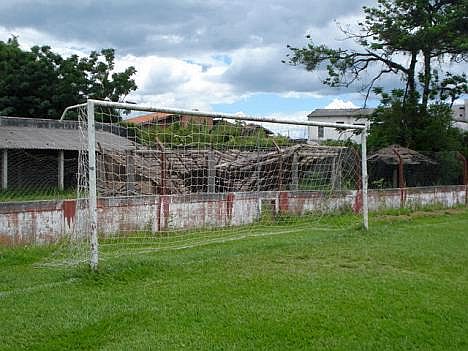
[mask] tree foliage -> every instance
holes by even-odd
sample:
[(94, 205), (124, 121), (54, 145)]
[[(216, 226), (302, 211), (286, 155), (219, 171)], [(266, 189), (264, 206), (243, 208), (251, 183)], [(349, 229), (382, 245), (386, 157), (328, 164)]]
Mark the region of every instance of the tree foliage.
[(370, 133), (368, 140), (369, 149), (377, 149), (392, 144), (397, 144), (414, 149), (429, 151), (437, 151), (446, 150), (461, 151), (463, 148), (463, 136), (462, 131), (452, 126), (452, 110), (447, 104), (441, 103), (430, 104), (427, 109), (421, 104), (407, 105), (404, 100), (404, 91), (400, 89), (396, 89), (389, 93), (379, 91), (382, 97), (381, 103), (374, 113), (370, 118), (371, 122)]
[(133, 78), (136, 70), (132, 65), (121, 72), (115, 72), (115, 49), (104, 49), (99, 52), (94, 51), (87, 57), (80, 57), (75, 55), (65, 58), (55, 52), (48, 46), (34, 46), (28, 51), (20, 48), (17, 38), (13, 37), (6, 42), (0, 41), (0, 115), (58, 119), (66, 107), (84, 102), (88, 98), (100, 99), (114, 101), (120, 101), (137, 87)]
[(420, 96), (423, 109), (427, 107), (429, 100), (437, 95), (441, 99), (456, 98), (457, 94), (467, 92), (466, 75), (440, 71), (441, 63), (449, 61), (454, 62), (468, 61), (468, 6), (466, 0), (377, 0), (377, 7), (363, 7), (365, 18), (358, 24), (359, 28), (357, 32), (350, 31), (349, 27), (341, 28), (347, 39), (354, 41), (354, 48), (349, 49), (335, 48), (315, 44), (308, 35), (309, 42), (306, 47), (299, 48), (288, 46), (292, 53), (288, 57), (288, 63), (295, 65), (304, 65), (308, 71), (326, 68), (328, 74), (323, 83), (332, 87), (347, 86), (361, 79), (365, 72), (375, 71), (373, 78), (364, 85), (368, 95), (378, 80), (386, 74), (399, 74), (405, 83), (404, 100), (409, 99), (413, 104)]

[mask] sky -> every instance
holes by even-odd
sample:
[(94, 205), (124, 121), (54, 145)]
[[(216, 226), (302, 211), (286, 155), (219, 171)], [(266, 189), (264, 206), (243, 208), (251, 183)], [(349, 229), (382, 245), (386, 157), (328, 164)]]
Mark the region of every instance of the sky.
[[(317, 108), (363, 107), (364, 97), (359, 91), (359, 84), (349, 89), (336, 89), (322, 85), (320, 79), (326, 76), (324, 72), (308, 72), (301, 68), (282, 63), (288, 52), (287, 45), (299, 47), (307, 43), (305, 36), (310, 34), (315, 42), (335, 46), (347, 47), (337, 24), (356, 25), (362, 15), (362, 6), (376, 3), (370, 0), (190, 0), (83, 0), (79, 1), (57, 0), (0, 0), (0, 40), (4, 41), (13, 35), (17, 36), (22, 47), (26, 49), (34, 45), (47, 45), (64, 56), (75, 54), (86, 56), (92, 51), (110, 47), (116, 49), (116, 70), (122, 70), (131, 64), (137, 68), (136, 81), (139, 89), (125, 99), (147, 105), (232, 113), (305, 120), (307, 114)], [(396, 77), (380, 84), (388, 87), (397, 84)], [(376, 106), (377, 101), (372, 98), (368, 104)]]

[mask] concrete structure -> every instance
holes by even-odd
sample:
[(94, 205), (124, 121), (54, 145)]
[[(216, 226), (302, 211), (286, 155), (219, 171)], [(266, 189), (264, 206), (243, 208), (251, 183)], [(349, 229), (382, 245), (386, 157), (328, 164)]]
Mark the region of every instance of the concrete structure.
[[(355, 109), (316, 109), (307, 116), (309, 121), (334, 123), (347, 124), (363, 124), (368, 122), (368, 117), (376, 110), (372, 108), (357, 108)], [(314, 127), (309, 127), (309, 134), (308, 141), (311, 143), (319, 143), (326, 140), (345, 140), (349, 138), (356, 143), (360, 142), (360, 137), (352, 134), (354, 133), (347, 131), (343, 132), (332, 128)], [(463, 130), (468, 131), (468, 99), (466, 99), (463, 104), (457, 104), (452, 106), (454, 126)]]
[(463, 130), (468, 131), (468, 99), (465, 99), (463, 104), (454, 104), (452, 108), (454, 116), (455, 126)]
[[(354, 125), (364, 125), (368, 120), (368, 116), (373, 113), (375, 109), (369, 108), (363, 108), (359, 109), (316, 109), (308, 115), (308, 121), (345, 124)], [(313, 126), (309, 126), (308, 129), (309, 132), (308, 141), (312, 143), (319, 143), (326, 140), (345, 140), (349, 138), (355, 142), (360, 143), (360, 135), (354, 135), (353, 132), (348, 130), (342, 131), (332, 128), (328, 128)]]
[[(359, 212), (363, 204), (359, 190), (341, 192), (332, 197), (326, 196), (322, 192), (304, 191), (274, 191), (268, 192), (234, 193), (175, 195), (158, 195), (134, 197), (104, 198), (98, 200), (98, 232), (107, 236), (138, 231), (150, 231), (156, 234), (162, 230), (190, 229), (212, 227), (236, 226), (253, 223), (261, 218), (262, 212), (290, 214), (298, 215), (313, 211), (334, 212), (340, 209), (352, 209)], [(1, 203), (0, 208), (0, 245), (45, 244), (53, 242), (73, 234), (78, 223), (77, 218), (87, 218), (87, 209), (83, 208), (74, 200), (54, 200), (11, 203)], [(369, 209), (376, 210), (404, 207), (413, 207), (435, 205), (450, 207), (468, 204), (468, 186), (454, 186), (373, 190), (369, 190)]]
[[(32, 191), (41, 190), (39, 187), (57, 188), (62, 190), (66, 187), (74, 187), (76, 182), (77, 162), (78, 153), (86, 144), (86, 136), (80, 131), (78, 121), (62, 121), (43, 119), (12, 117), (0, 117), (1, 180), (2, 190), (13, 188), (27, 188)], [(101, 148), (111, 147), (121, 150), (132, 148), (134, 144), (126, 138), (119, 136), (119, 127), (96, 123), (96, 140)]]

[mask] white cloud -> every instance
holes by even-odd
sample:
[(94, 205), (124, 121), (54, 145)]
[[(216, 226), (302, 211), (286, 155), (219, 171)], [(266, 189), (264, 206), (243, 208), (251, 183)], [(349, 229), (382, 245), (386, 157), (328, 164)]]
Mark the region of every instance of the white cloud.
[(162, 57), (154, 55), (142, 57), (137, 57), (129, 54), (117, 60), (116, 69), (121, 70), (130, 65), (136, 66), (137, 72), (135, 79), (139, 89), (128, 98), (133, 101), (147, 103), (158, 106), (197, 109), (207, 111), (211, 110), (211, 104), (220, 103), (229, 103), (241, 98), (234, 91), (232, 85), (223, 82), (219, 79), (227, 67), (226, 63), (211, 59), (208, 63), (200, 62), (195, 63), (172, 57)]
[(337, 98), (334, 98), (333, 101), (326, 106), (324, 107), (327, 109), (342, 109), (355, 108), (359, 108), (353, 102), (349, 101), (345, 101), (341, 99)]
[(89, 52), (93, 50), (93, 46), (87, 42), (73, 40), (67, 41), (60, 40), (50, 34), (39, 31), (33, 28), (24, 27), (20, 28), (7, 28), (0, 25), (0, 41), (6, 41), (14, 36), (18, 37), (18, 40), (22, 49), (27, 50), (36, 45), (40, 46), (47, 45), (51, 47), (53, 51), (58, 53), (63, 56), (69, 56), (75, 54), (81, 56), (89, 55)]
[(295, 99), (310, 98), (314, 98), (319, 99), (323, 97), (323, 95), (317, 93), (311, 92), (303, 92), (291, 91), (287, 91), (289, 92), (279, 94), (279, 96), (286, 98)]
[(296, 67), (282, 63), (285, 58), (288, 51), (285, 46), (279, 45), (271, 45), (252, 48), (248, 47), (236, 50), (231, 53), (232, 62), (221, 79), (236, 86), (236, 88), (244, 93), (261, 92), (269, 92), (281, 94), (289, 94), (291, 98), (295, 93), (298, 98), (302, 94), (312, 94), (316, 97), (327, 91), (329, 94), (332, 90), (321, 83), (320, 72), (308, 72), (302, 67)]

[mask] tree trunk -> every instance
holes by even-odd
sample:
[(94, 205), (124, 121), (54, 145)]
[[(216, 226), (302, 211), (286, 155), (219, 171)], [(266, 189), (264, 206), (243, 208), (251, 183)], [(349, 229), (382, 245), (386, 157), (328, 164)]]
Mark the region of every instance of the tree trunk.
[(411, 60), (407, 75), (407, 90), (405, 98), (405, 102), (409, 98), (410, 102), (410, 106), (412, 102), (411, 100), (415, 99), (416, 95), (416, 87), (415, 72), (417, 60), (418, 51), (412, 51), (411, 56)]
[(423, 88), (422, 105), (424, 109), (426, 109), (428, 103), (430, 91), (431, 71), (431, 52), (429, 51), (425, 51), (423, 52), (424, 58), (424, 69), (423, 84)]

